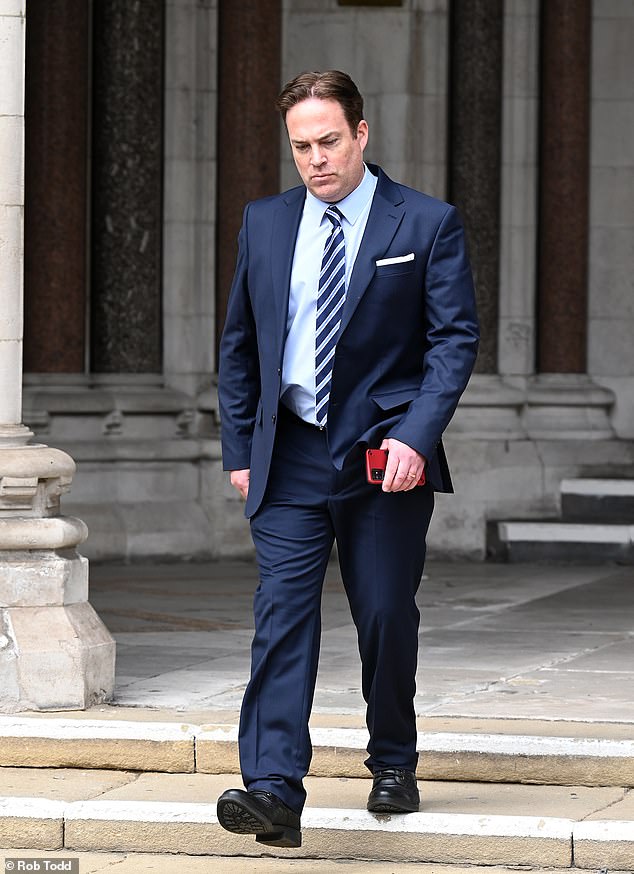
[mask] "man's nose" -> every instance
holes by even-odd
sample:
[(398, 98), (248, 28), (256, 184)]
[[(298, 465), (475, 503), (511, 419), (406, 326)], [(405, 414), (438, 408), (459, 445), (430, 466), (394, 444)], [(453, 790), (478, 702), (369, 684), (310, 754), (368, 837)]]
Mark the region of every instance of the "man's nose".
[(311, 156), (311, 163), (315, 166), (322, 164), (325, 158), (325, 156), (323, 152), (319, 146), (312, 147)]

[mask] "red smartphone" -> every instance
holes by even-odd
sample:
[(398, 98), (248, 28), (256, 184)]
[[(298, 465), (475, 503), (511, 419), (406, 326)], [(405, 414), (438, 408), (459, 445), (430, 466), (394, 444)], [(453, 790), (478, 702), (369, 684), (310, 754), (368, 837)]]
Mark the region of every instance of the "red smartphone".
[[(384, 480), (388, 454), (388, 450), (374, 449), (368, 449), (366, 452), (366, 474), (368, 483), (379, 484)], [(426, 482), (425, 472), (424, 470), (417, 484), (419, 486), (423, 486)]]

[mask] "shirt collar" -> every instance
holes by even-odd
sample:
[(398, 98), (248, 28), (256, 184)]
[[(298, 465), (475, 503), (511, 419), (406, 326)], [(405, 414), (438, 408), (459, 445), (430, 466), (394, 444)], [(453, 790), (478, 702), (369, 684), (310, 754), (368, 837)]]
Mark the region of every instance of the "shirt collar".
[[(368, 169), (364, 164), (364, 174), (360, 183), (352, 192), (335, 205), (350, 225), (354, 225), (372, 197), (374, 193), (378, 180)], [(331, 204), (320, 200), (307, 190), (306, 195), (305, 212), (319, 225), (324, 217), (325, 211)]]

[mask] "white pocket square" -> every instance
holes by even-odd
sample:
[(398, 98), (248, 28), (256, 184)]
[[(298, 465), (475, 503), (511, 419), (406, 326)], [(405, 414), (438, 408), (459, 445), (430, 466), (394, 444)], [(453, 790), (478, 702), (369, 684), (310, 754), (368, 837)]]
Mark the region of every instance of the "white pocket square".
[(416, 258), (414, 252), (406, 255), (397, 257), (376, 260), (376, 265), (377, 267), (390, 265), (412, 261)]

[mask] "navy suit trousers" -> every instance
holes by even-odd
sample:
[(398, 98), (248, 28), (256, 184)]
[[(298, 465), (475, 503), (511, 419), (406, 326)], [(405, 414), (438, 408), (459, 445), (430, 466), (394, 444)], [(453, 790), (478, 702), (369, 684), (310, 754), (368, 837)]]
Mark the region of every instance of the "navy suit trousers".
[(255, 636), (253, 641), (251, 676), (242, 705), (239, 740), (242, 775), (246, 788), (272, 791), (294, 810), (301, 813), (306, 797), (302, 781), (309, 768), (312, 751), (308, 726), (317, 672), (321, 630), (321, 595), (326, 568), (335, 539), (342, 577), (356, 628), (362, 667), (362, 692), (367, 705), (367, 724), (370, 736), (366, 765), (373, 772), (384, 767), (417, 768), (414, 701), (417, 660), (419, 614), (415, 600), (425, 561), (425, 539), (433, 508), (434, 494), (430, 485), (399, 493), (384, 493), (380, 486), (366, 483), (364, 457), (360, 449), (339, 472), (331, 463), (326, 432), (302, 422), (287, 411), (280, 414), (270, 475), (263, 503), (250, 522), (261, 578), (254, 597)]

